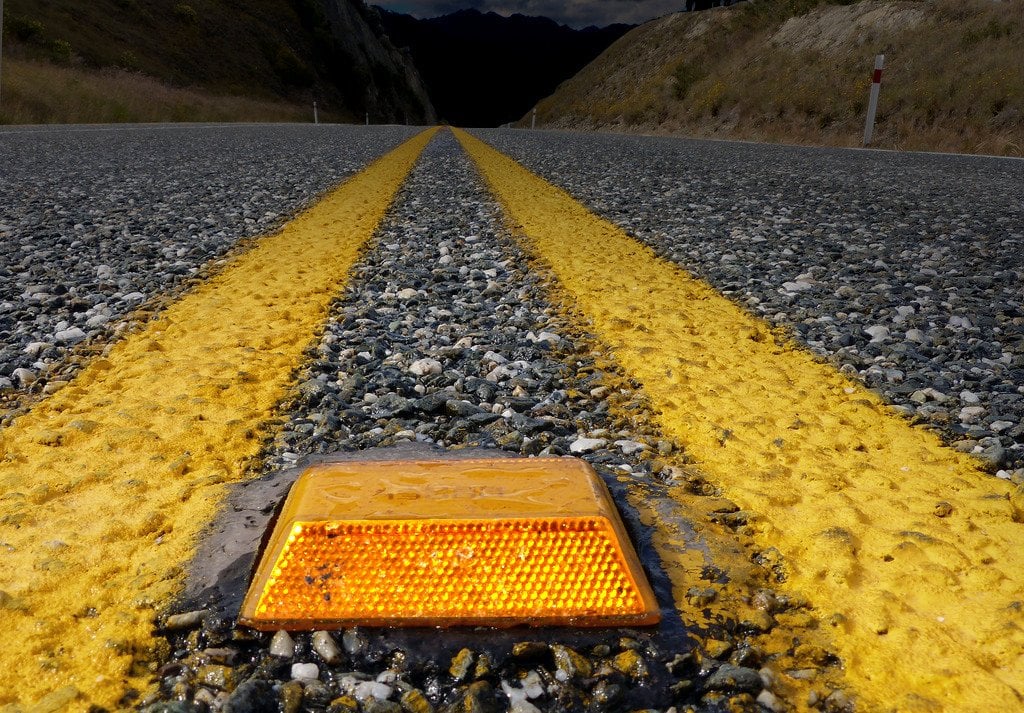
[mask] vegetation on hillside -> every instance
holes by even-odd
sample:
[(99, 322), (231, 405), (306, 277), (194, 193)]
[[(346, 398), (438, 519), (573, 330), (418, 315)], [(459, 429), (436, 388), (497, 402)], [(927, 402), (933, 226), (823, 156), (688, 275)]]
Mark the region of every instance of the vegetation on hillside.
[[(3, 68), (4, 78), (0, 108), (0, 124), (194, 122), (312, 122), (312, 107), (291, 103), (246, 97), (216, 95), (191, 89), (177, 88), (138, 73), (115, 69), (90, 70), (25, 60), (5, 60)], [(347, 117), (322, 113), (321, 121), (342, 121)]]
[(946, 150), (1015, 155), (1024, 155), (1024, 0), (914, 0), (834, 4), (818, 0), (759, 0), (719, 10), (671, 15), (646, 24), (629, 33), (539, 105), (538, 121), (547, 126), (669, 132), (700, 136), (839, 145), (860, 145), (875, 53), (887, 58), (873, 145), (890, 148)]
[[(5, 0), (5, 56), (80, 70), (116, 70), (143, 74), (173, 87), (186, 88), (202, 94), (252, 98), (266, 102), (308, 106), (316, 100), (336, 117), (360, 119), (367, 110), (378, 120), (421, 120), (432, 117), (428, 99), (417, 95), (401, 55), (387, 42), (375, 13), (358, 0), (91, 0), (87, 4), (74, 0)], [(30, 65), (14, 62), (7, 81), (25, 86), (27, 77), (17, 75)]]

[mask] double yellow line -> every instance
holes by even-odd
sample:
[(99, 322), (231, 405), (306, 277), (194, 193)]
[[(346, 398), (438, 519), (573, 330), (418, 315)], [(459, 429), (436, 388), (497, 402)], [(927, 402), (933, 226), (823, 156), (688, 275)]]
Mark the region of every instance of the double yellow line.
[[(831, 632), (862, 710), (1012, 710), (1021, 708), (1024, 685), (1024, 526), (1014, 520), (1010, 488), (893, 414), (871, 394), (793, 345), (775, 339), (768, 326), (587, 210), (564, 193), (465, 133), (457, 132), (527, 246), (550, 270), (628, 374), (643, 383), (666, 434), (684, 443), (703, 471), (743, 508), (753, 513), (756, 538), (784, 554), (789, 587), (806, 593)], [(42, 700), (44, 708), (114, 706), (128, 688), (145, 688), (152, 673), (139, 664), (161, 653), (152, 634), (153, 615), (177, 593), (201, 528), (213, 518), (227, 484), (244, 477), (246, 463), (258, 453), (264, 428), (333, 299), (433, 131), (423, 133), (381, 159), (165, 311), (145, 329), (117, 344), (107, 358), (95, 360), (70, 384), (0, 433), (0, 705)]]

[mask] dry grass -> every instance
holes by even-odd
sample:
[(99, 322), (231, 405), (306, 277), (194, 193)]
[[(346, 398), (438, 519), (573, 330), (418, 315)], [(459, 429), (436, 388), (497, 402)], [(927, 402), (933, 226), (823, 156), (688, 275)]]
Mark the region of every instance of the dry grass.
[(0, 106), (0, 124), (152, 122), (306, 122), (312, 120), (312, 109), (287, 103), (232, 96), (217, 96), (196, 90), (172, 87), (140, 74), (117, 70), (94, 71), (24, 60), (5, 59), (3, 66), (2, 102)]
[(888, 148), (1024, 155), (1024, 64), (1020, 60), (1024, 39), (1024, 0), (925, 0), (918, 2), (863, 2), (845, 6), (817, 4), (810, 0), (763, 0), (718, 11), (680, 15), (661, 19), (627, 35), (539, 106), (539, 119), (548, 125), (689, 134), (699, 136), (852, 146), (860, 144), (874, 55), (883, 52), (887, 60), (873, 145)]

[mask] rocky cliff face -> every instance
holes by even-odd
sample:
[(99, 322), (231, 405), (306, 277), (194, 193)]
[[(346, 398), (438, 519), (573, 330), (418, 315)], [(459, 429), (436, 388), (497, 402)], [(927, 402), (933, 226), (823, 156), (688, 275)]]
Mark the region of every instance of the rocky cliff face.
[(340, 54), (336, 68), (346, 75), (345, 82), (346, 103), (353, 108), (361, 107), (372, 123), (396, 123), (429, 124), (436, 123), (437, 118), (420, 76), (408, 52), (397, 50), (384, 31), (377, 11), (364, 5), (360, 0), (323, 0), (332, 35)]

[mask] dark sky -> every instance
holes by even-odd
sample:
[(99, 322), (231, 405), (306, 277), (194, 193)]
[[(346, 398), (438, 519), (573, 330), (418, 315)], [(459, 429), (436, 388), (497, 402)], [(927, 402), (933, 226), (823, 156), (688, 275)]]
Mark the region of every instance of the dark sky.
[(638, 24), (652, 18), (680, 10), (685, 7), (685, 0), (375, 0), (370, 0), (370, 4), (376, 4), (391, 10), (425, 18), (448, 14), (461, 9), (474, 8), (484, 12), (492, 11), (507, 16), (516, 13), (527, 15), (548, 17), (560, 23), (580, 28), (590, 25), (602, 26), (618, 22)]

